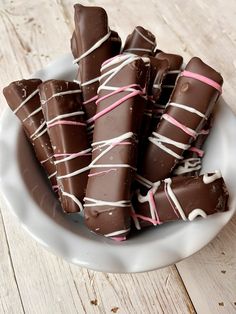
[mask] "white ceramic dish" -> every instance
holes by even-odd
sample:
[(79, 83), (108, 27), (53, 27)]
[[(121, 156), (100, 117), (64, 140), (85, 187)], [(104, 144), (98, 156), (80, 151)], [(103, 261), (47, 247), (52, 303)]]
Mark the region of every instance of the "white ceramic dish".
[[(9, 208), (19, 219), (25, 229), (38, 241), (43, 245), (72, 263), (99, 271), (110, 272), (139, 272), (157, 269), (177, 262), (195, 253), (211, 241), (227, 223), (234, 214), (236, 207), (236, 167), (235, 163), (236, 151), (235, 139), (236, 135), (236, 118), (222, 99), (216, 112), (214, 126), (205, 148), (206, 154), (204, 159), (203, 172), (220, 169), (230, 192), (230, 211), (192, 222), (175, 222), (154, 228), (150, 228), (125, 242), (117, 243), (91, 233), (83, 225), (81, 216), (77, 214), (67, 216), (61, 213), (60, 206), (50, 190), (46, 180), (34, 157), (32, 150), (25, 137), (18, 120), (11, 111), (7, 108), (1, 119), (0, 128), (0, 189)], [(72, 55), (66, 55), (35, 74), (34, 76), (42, 79), (57, 78), (72, 80), (75, 76), (76, 67), (72, 65)]]

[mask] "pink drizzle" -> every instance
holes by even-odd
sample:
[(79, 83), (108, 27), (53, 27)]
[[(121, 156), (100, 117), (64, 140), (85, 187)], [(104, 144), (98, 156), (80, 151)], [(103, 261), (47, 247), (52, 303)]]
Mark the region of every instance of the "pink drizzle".
[(120, 54), (118, 55), (117, 55), (111, 58), (106, 60), (102, 63), (102, 67), (107, 64), (109, 63), (118, 57), (122, 55)]
[(83, 102), (83, 105), (85, 105), (93, 101), (96, 101), (98, 99), (98, 95), (95, 96), (89, 99), (88, 100)]
[(222, 89), (221, 85), (216, 82), (213, 80), (205, 76), (201, 75), (200, 74), (189, 71), (184, 70), (180, 75), (181, 76), (192, 78), (200, 81), (208, 85), (213, 87), (214, 88), (220, 92), (218, 93), (222, 93)]
[(59, 189), (59, 186), (57, 185), (53, 185), (52, 188), (56, 193)]
[(90, 123), (96, 120), (107, 113), (108, 113), (114, 109), (127, 100), (138, 95), (143, 95), (144, 93), (139, 85), (135, 84), (130, 85), (126, 86), (125, 86), (118, 89), (104, 96), (103, 96), (96, 101), (96, 105), (97, 104), (103, 100), (106, 99), (111, 96), (119, 93), (126, 90), (127, 88), (136, 87), (140, 89), (138, 90), (136, 90), (123, 97), (111, 105), (100, 112), (96, 114), (91, 118), (87, 120), (87, 123)]
[(204, 129), (202, 130), (197, 134), (200, 135), (208, 135), (210, 130), (209, 129), (205, 130)]
[(111, 237), (112, 240), (119, 242), (125, 241), (126, 239), (125, 235), (124, 237)]
[(148, 193), (149, 199), (149, 204), (150, 204), (149, 206), (153, 208), (156, 214), (157, 218), (157, 224), (161, 224), (161, 222), (159, 218), (159, 216), (157, 210), (156, 204), (154, 198), (153, 192), (151, 189)]
[(193, 146), (189, 148), (189, 151), (195, 152), (199, 157), (203, 157), (204, 153), (204, 151), (196, 147), (193, 147)]
[(159, 220), (155, 220), (149, 217), (141, 215), (134, 213), (133, 212), (131, 216), (134, 217), (138, 218), (142, 220), (147, 221), (153, 224), (153, 225), (157, 225), (158, 223), (158, 225), (162, 224)]
[(164, 114), (162, 117), (170, 123), (174, 125), (179, 128), (187, 134), (194, 138), (196, 138), (196, 133), (195, 131), (190, 129), (184, 125), (168, 114)]

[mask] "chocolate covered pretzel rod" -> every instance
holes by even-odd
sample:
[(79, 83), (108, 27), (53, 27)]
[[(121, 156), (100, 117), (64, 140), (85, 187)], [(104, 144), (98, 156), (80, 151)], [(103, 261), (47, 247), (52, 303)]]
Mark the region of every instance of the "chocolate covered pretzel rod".
[(156, 226), (171, 221), (180, 220), (191, 221), (200, 216), (201, 217), (205, 218), (210, 215), (228, 210), (227, 201), (228, 203), (228, 192), (220, 172), (216, 171), (215, 173), (207, 174), (197, 177), (177, 177), (165, 179), (164, 181), (158, 182), (157, 181), (144, 197), (138, 190), (133, 202), (134, 210), (132, 216), (137, 229), (153, 225)]
[(38, 86), (43, 82), (39, 79), (31, 79), (27, 80), (22, 80), (13, 82), (9, 85), (3, 89), (3, 93), (10, 108), (16, 115), (20, 120), (27, 137), (33, 146), (36, 156), (42, 166), (45, 170), (54, 190), (58, 189), (57, 188), (56, 177), (56, 169), (54, 163), (53, 156), (53, 152), (50, 141), (47, 131), (46, 124), (42, 111), (39, 95), (39, 91)]
[[(104, 9), (99, 7), (88, 7), (77, 4), (74, 7), (75, 11), (74, 14), (75, 26), (75, 30), (72, 36), (71, 43), (72, 52), (75, 58), (74, 62), (79, 64), (78, 78), (81, 83), (83, 94), (83, 103), (87, 119), (89, 119), (95, 115), (96, 111), (96, 106), (95, 102), (97, 98), (97, 90), (99, 85), (100, 69), (103, 62), (117, 54), (119, 54), (121, 45), (121, 41), (117, 33), (109, 29), (107, 15)], [(93, 126), (89, 127), (93, 129)]]
[(181, 71), (183, 60), (182, 56), (175, 54), (165, 53), (159, 50), (155, 52), (155, 58), (158, 60), (163, 61), (167, 61), (169, 65), (169, 70), (164, 79), (161, 86), (161, 92), (158, 99), (155, 103), (154, 105), (152, 123), (152, 130), (154, 130), (159, 122), (161, 117), (168, 102), (175, 85), (176, 81), (177, 78)]
[(168, 72), (169, 68), (169, 64), (167, 60), (160, 60), (156, 58), (148, 56), (150, 57), (143, 57), (143, 59), (147, 59), (149, 61), (148, 64), (150, 64), (150, 73), (148, 82), (147, 87), (147, 104), (145, 109), (144, 116), (141, 129), (139, 141), (139, 160), (142, 160), (143, 153), (145, 149), (145, 144), (146, 146), (148, 138), (151, 134), (152, 128), (153, 108), (158, 100), (161, 93), (162, 88), (161, 88), (163, 80)]
[(144, 96), (144, 89), (146, 85), (148, 68), (140, 57), (130, 54), (125, 54), (113, 58), (104, 63), (101, 69), (101, 78), (97, 103), (97, 114), (90, 120), (95, 122), (94, 137), (92, 156), (92, 161), (90, 165), (91, 170), (89, 176), (85, 200), (85, 221), (89, 229), (95, 232), (121, 241), (129, 232), (130, 228), (130, 221), (131, 199), (130, 192), (134, 171), (136, 170), (137, 154), (137, 135), (141, 125), (146, 99)]
[(149, 139), (148, 145), (145, 153), (142, 167), (140, 167), (138, 180), (148, 188), (155, 182), (168, 177), (174, 168), (178, 161), (183, 159), (183, 152), (189, 148), (191, 144), (196, 138), (203, 125), (208, 118), (222, 90), (223, 79), (220, 74), (196, 57), (190, 60), (185, 70), (181, 73), (166, 109), (159, 124)]
[(132, 53), (140, 56), (147, 55), (153, 55), (156, 45), (156, 40), (154, 35), (149, 31), (140, 26), (136, 26), (133, 32), (127, 36), (127, 37), (123, 50), (123, 52)]
[(82, 203), (85, 193), (89, 168), (88, 167), (91, 160), (91, 150), (89, 146), (87, 137), (86, 124), (84, 120), (84, 111), (82, 111), (82, 104), (81, 89), (77, 83), (57, 80), (49, 80), (40, 85), (40, 97), (47, 126), (54, 153), (55, 160), (55, 164), (57, 171), (57, 178), (60, 200), (64, 211), (68, 213), (83, 211)]

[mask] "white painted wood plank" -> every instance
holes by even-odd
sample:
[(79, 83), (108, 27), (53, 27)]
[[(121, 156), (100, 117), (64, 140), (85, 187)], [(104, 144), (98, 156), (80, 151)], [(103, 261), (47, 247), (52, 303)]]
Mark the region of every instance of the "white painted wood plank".
[(177, 267), (186, 287), (196, 309), (197, 313), (236, 313), (236, 230), (236, 215), (223, 230), (208, 246), (193, 256), (177, 264)]
[[(0, 284), (0, 313), (6, 313), (13, 314), (15, 311), (20, 314), (24, 313), (23, 308), (21, 301), (21, 297), (15, 279), (15, 275), (14, 270), (12, 266), (12, 262), (11, 255), (7, 241), (5, 229), (2, 216), (0, 210)], [(0, 198), (0, 207), (2, 202)]]

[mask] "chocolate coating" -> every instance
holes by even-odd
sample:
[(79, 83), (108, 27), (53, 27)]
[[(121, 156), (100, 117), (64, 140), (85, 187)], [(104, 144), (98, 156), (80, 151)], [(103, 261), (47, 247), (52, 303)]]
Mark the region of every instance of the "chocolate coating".
[[(36, 156), (39, 161), (46, 172), (51, 182), (52, 186), (56, 186), (56, 178), (54, 174), (56, 170), (54, 164), (53, 152), (50, 141), (47, 131), (40, 135), (40, 133), (46, 129), (46, 124), (41, 130), (39, 127), (45, 122), (42, 110), (40, 110), (41, 106), (40, 100), (38, 92), (32, 97), (21, 107), (19, 107), (30, 95), (38, 89), (38, 86), (43, 82), (39, 79), (30, 79), (28, 80), (22, 80), (13, 82), (3, 89), (3, 93), (9, 106), (14, 113), (15, 110), (15, 113), (20, 120), (27, 137), (33, 146)], [(31, 136), (34, 134), (35, 132), (35, 136)], [(34, 111), (40, 109), (36, 112)], [(36, 132), (38, 128), (38, 132)]]
[[(178, 80), (170, 100), (172, 102), (184, 105), (195, 109), (199, 111), (207, 117), (211, 114), (213, 108), (219, 96), (219, 91), (211, 86), (196, 79), (183, 76), (180, 76)], [(152, 182), (158, 181), (168, 177), (174, 168), (178, 161), (178, 158), (167, 152), (163, 149), (149, 141), (144, 157), (143, 165), (140, 168), (139, 173), (145, 178)], [(175, 107), (170, 105), (166, 108), (164, 113), (173, 118), (181, 124), (197, 132), (202, 129), (205, 119), (196, 114), (181, 108)], [(175, 125), (162, 118), (155, 131), (157, 133), (167, 138), (180, 143), (188, 145), (191, 144), (194, 138)], [(221, 75), (213, 69), (204, 63), (199, 58), (195, 57), (190, 60), (185, 70), (202, 75), (216, 82), (221, 86), (223, 83), (223, 79)], [(184, 149), (172, 144), (164, 143), (163, 145), (179, 156), (183, 155)]]
[[(131, 136), (116, 145), (104, 155), (100, 159), (95, 165), (110, 165), (104, 168), (95, 167), (91, 169), (86, 192), (85, 205), (85, 221), (89, 229), (97, 233), (110, 237), (117, 235), (120, 237), (128, 234), (130, 227), (130, 205), (122, 207), (116, 205), (89, 206), (91, 202), (86, 199), (89, 198), (94, 199), (98, 202), (102, 201), (109, 202), (130, 201), (131, 197), (131, 185), (133, 178), (134, 171), (132, 167), (136, 167), (137, 159), (137, 143), (136, 139), (140, 129), (146, 100), (141, 94), (123, 101), (119, 106), (118, 106), (95, 121), (94, 138), (93, 149), (92, 158), (93, 162), (110, 144), (103, 146), (96, 145), (97, 142), (104, 141), (121, 136), (131, 131)], [(131, 84), (138, 84), (142, 90), (146, 83), (148, 69), (140, 58), (131, 55), (131, 62), (122, 67), (110, 80), (106, 85), (108, 85), (116, 88), (125, 87)], [(98, 105), (97, 110), (97, 115), (101, 112), (126, 96), (131, 92), (124, 91), (111, 95), (112, 90), (102, 89), (99, 92), (99, 98), (110, 95), (108, 98), (101, 100)], [(118, 62), (109, 66), (102, 70), (102, 74), (115, 69), (123, 62), (120, 58), (128, 57), (124, 55), (115, 59)], [(108, 77), (108, 75), (101, 80), (100, 84), (103, 84)], [(120, 164), (121, 167), (115, 166)], [(127, 164), (127, 167), (122, 166)]]
[[(182, 160), (178, 163), (173, 171), (173, 175), (195, 176), (199, 174), (201, 170), (202, 164), (202, 160), (204, 156), (204, 151), (202, 151), (202, 148), (206, 141), (210, 133), (212, 126), (212, 115), (211, 115), (205, 124), (199, 135), (197, 137), (195, 141), (193, 141), (190, 148), (184, 152), (183, 156), (183, 160)], [(200, 153), (197, 151), (200, 150)]]
[[(150, 206), (148, 200), (150, 198), (141, 196), (137, 197), (138, 193), (134, 198), (133, 203), (135, 211), (134, 218), (139, 219), (140, 227), (144, 227), (161, 224), (166, 222), (184, 219), (185, 220), (192, 220), (196, 218), (193, 211), (196, 210), (196, 216), (200, 216), (198, 209), (201, 209), (207, 216), (210, 215), (228, 210), (228, 192), (226, 186), (222, 177), (216, 178), (213, 182), (207, 183), (209, 184), (204, 183), (204, 175), (200, 176), (182, 177), (175, 177), (161, 182), (159, 187), (154, 192), (153, 198), (156, 210), (154, 209), (155, 214), (151, 214)], [(180, 212), (170, 196), (167, 189), (167, 181), (170, 180), (170, 186), (183, 212), (185, 217), (182, 217)], [(155, 216), (152, 222), (152, 215)], [(215, 174), (209, 174), (210, 176)]]
[(141, 56), (148, 54), (149, 55), (153, 55), (156, 45), (156, 39), (154, 35), (149, 31), (140, 26), (136, 26), (133, 32), (129, 35), (127, 37), (123, 50), (123, 52), (126, 52), (135, 54)]
[[(85, 167), (87, 167), (91, 160), (91, 153), (89, 152), (86, 154), (58, 163), (57, 162), (67, 157), (71, 154), (75, 154), (88, 149), (89, 147), (87, 136), (86, 125), (84, 122), (84, 112), (81, 112), (82, 106), (82, 101), (81, 92), (69, 93), (80, 89), (79, 85), (73, 82), (62, 81), (58, 80), (49, 80), (40, 85), (40, 94), (44, 115), (48, 125), (48, 131), (52, 145), (56, 161), (57, 179), (61, 204), (64, 211), (68, 213), (76, 212), (83, 208), (77, 204), (77, 201), (82, 203), (85, 193), (88, 174), (88, 170), (76, 175), (65, 178), (60, 178), (60, 176), (68, 175)], [(52, 96), (58, 93), (63, 93), (65, 95)], [(67, 154), (63, 156), (58, 156), (58, 154)], [(62, 115), (67, 115), (67, 117), (63, 117)], [(77, 112), (77, 116), (73, 114)], [(75, 124), (79, 122), (79, 126)]]
[[(109, 29), (107, 15), (104, 9), (99, 7), (88, 7), (78, 4), (74, 6), (74, 12), (75, 30), (72, 36), (71, 43), (72, 53), (76, 59), (86, 52), (108, 33)], [(78, 77), (81, 82), (81, 85), (83, 93), (83, 97), (84, 103), (97, 95), (97, 89), (99, 85), (99, 81), (98, 79), (93, 83), (83, 86), (83, 84), (100, 76), (100, 70), (102, 63), (120, 52), (121, 41), (117, 33), (111, 30), (111, 35), (105, 42), (79, 61), (79, 68)], [(85, 112), (88, 119), (92, 117), (96, 112), (95, 100), (83, 105)]]
[(165, 61), (168, 62), (169, 66), (169, 70), (162, 82), (161, 91), (159, 96), (154, 105), (154, 110), (152, 122), (152, 131), (155, 129), (160, 120), (161, 116), (164, 111), (165, 107), (168, 102), (174, 88), (178, 75), (180, 72), (183, 63), (183, 59), (182, 56), (175, 54), (166, 53), (159, 50), (155, 52), (155, 58), (161, 61)]
[(167, 73), (169, 68), (169, 64), (167, 60), (159, 60), (156, 58), (150, 56), (148, 58), (150, 66), (150, 73), (147, 88), (147, 102), (142, 124), (139, 141), (139, 155), (138, 157), (140, 162), (142, 159), (144, 150), (147, 143), (147, 140), (150, 135), (152, 131), (152, 124), (153, 114), (155, 104), (158, 100), (161, 93), (161, 86), (164, 79)]

